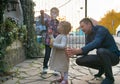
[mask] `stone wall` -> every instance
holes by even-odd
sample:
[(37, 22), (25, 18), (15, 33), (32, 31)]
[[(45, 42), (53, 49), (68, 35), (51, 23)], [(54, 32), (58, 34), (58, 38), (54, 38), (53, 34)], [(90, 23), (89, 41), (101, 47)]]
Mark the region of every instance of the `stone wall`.
[(25, 52), (21, 42), (18, 40), (14, 41), (11, 45), (12, 46), (7, 47), (7, 53), (5, 57), (5, 60), (8, 64), (13, 66), (25, 60)]

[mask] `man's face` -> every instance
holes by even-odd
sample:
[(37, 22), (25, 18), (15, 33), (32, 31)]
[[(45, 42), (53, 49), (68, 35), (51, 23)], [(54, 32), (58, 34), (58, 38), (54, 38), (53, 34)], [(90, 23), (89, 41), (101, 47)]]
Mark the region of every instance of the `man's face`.
[(59, 14), (58, 15), (58, 11), (53, 9), (51, 12), (51, 16), (53, 19), (57, 19), (56, 18)]
[(92, 27), (90, 23), (86, 23), (82, 22), (80, 23), (80, 27), (85, 34), (89, 34), (91, 31)]

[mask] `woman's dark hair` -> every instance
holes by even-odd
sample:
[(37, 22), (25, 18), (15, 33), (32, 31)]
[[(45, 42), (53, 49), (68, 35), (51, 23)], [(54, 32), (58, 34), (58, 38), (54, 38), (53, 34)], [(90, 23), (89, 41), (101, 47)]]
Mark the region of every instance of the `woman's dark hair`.
[(89, 19), (91, 18), (83, 18), (80, 22), (80, 23), (83, 22), (86, 24), (90, 23), (93, 27), (93, 24), (91, 20)]
[(52, 7), (50, 11), (55, 10), (59, 13), (59, 9), (57, 7), (53, 7), (53, 9)]
[(40, 19), (40, 23), (43, 25), (45, 25), (44, 16), (44, 10), (41, 10), (40, 13), (41, 14)]

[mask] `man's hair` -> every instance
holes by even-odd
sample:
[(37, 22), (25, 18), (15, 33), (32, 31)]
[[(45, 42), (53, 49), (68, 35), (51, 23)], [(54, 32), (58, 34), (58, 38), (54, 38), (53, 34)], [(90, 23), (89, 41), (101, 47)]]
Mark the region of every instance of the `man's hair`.
[(86, 24), (90, 23), (93, 27), (93, 24), (90, 18), (83, 18), (80, 22), (80, 23), (83, 22)]

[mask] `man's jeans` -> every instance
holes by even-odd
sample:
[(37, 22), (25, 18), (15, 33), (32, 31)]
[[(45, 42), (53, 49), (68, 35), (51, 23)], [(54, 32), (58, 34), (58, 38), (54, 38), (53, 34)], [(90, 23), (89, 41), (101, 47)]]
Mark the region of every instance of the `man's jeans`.
[(112, 66), (113, 66), (119, 63), (119, 57), (114, 54), (108, 50), (103, 48), (99, 48), (99, 50), (98, 48), (96, 53), (98, 54), (94, 55), (87, 55), (80, 57), (76, 59), (76, 63), (79, 65), (88, 67), (96, 69), (100, 70), (98, 69), (103, 68), (105, 73), (106, 78), (113, 79), (115, 79), (113, 77)]

